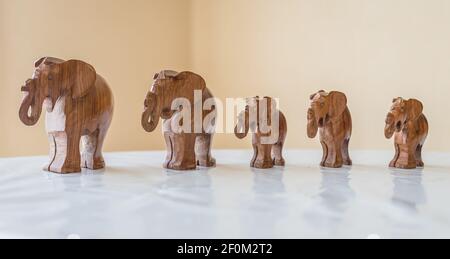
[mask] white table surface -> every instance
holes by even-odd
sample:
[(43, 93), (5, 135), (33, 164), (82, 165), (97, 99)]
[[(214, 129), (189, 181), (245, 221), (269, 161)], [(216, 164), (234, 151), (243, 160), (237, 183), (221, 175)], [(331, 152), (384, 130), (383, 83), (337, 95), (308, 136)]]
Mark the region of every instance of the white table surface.
[(183, 173), (164, 170), (160, 168), (166, 152), (114, 153), (106, 154), (108, 168), (102, 172), (84, 172), (80, 174), (64, 176), (44, 172), (39, 169), (47, 162), (47, 157), (0, 159), (0, 238), (196, 238), (432, 238), (450, 238), (450, 154), (440, 153), (429, 153), (425, 155), (426, 169), (407, 171), (387, 169), (386, 165), (392, 156), (392, 152), (361, 151), (352, 153), (355, 166), (337, 170), (323, 169), (317, 166), (321, 156), (320, 151), (288, 151), (286, 157), (288, 165), (284, 169), (262, 170), (252, 170), (248, 166), (252, 151), (214, 151), (218, 164), (217, 168)]

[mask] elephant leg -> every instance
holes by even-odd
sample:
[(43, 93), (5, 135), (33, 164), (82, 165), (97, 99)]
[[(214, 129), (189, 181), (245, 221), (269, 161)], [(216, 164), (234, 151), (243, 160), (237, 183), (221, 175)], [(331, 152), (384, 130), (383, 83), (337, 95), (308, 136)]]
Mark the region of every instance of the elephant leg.
[(81, 136), (78, 134), (69, 134), (65, 132), (58, 132), (52, 134), (54, 143), (54, 158), (48, 167), (48, 171), (61, 174), (76, 173), (81, 172), (81, 157), (79, 148)]
[(93, 170), (96, 170), (105, 168), (106, 165), (105, 162), (103, 155), (103, 149), (104, 141), (106, 137), (108, 130), (108, 128), (104, 129), (99, 129), (99, 133), (97, 139), (97, 146), (94, 156)]
[(351, 166), (353, 163), (350, 157), (349, 150), (349, 145), (350, 139), (346, 139), (344, 142), (342, 149), (342, 151), (343, 161), (344, 165)]
[(325, 163), (325, 167), (332, 168), (339, 168), (343, 166), (342, 149), (342, 145), (340, 144), (336, 144), (328, 147), (328, 153), (327, 158)]
[(53, 163), (54, 163), (56, 155), (56, 150), (57, 144), (56, 146), (56, 141), (55, 137), (56, 137), (54, 133), (50, 133), (48, 134), (49, 148), (49, 162), (44, 166), (43, 170), (48, 171), (50, 171), (50, 168)]
[(341, 143), (335, 147), (336, 153), (334, 164), (334, 168), (341, 168), (344, 164), (342, 150), (343, 146)]
[(272, 152), (274, 165), (279, 166), (285, 166), (285, 160), (283, 157), (283, 149), (284, 143), (282, 142), (277, 142), (272, 148)]
[(320, 165), (323, 167), (325, 167), (325, 164), (327, 160), (328, 156), (328, 147), (326, 143), (322, 141), (321, 140), (321, 144), (323, 149), (323, 155)]
[(400, 145), (400, 154), (396, 164), (396, 168), (405, 169), (415, 169), (417, 166), (417, 162), (415, 156), (416, 148), (418, 147), (411, 148), (411, 146), (409, 145)]
[(196, 158), (197, 162), (196, 160), (198, 166), (207, 167), (213, 167), (216, 165), (216, 161), (212, 156), (211, 154), (213, 134), (200, 134), (196, 139), (195, 150)]
[(98, 130), (97, 130), (92, 133), (88, 135), (82, 136), (81, 141), (82, 145), (81, 156), (81, 166), (82, 168), (93, 169), (94, 165), (94, 154), (96, 151), (98, 139)]
[(106, 131), (98, 129), (89, 135), (82, 137), (82, 147), (83, 145), (81, 167), (93, 170), (103, 169), (105, 166), (105, 164), (103, 156), (102, 151), (104, 140), (106, 136)]
[(395, 168), (400, 155), (400, 149), (398, 144), (395, 144), (395, 154), (394, 159), (390, 162), (389, 167), (394, 168)]
[(197, 167), (195, 154), (195, 150), (196, 134), (187, 134), (184, 133), (180, 134), (174, 134), (170, 136), (173, 142), (173, 157), (171, 161), (166, 168), (176, 170), (193, 170)]
[(264, 169), (274, 168), (274, 163), (272, 157), (272, 149), (273, 145), (263, 144), (258, 144), (257, 147), (258, 151), (258, 155), (256, 160), (255, 161), (254, 166), (255, 168)]
[(167, 153), (166, 158), (164, 163), (164, 167), (167, 168), (168, 168), (173, 158), (173, 138), (172, 140), (173, 133), (165, 132), (164, 135), (165, 140), (167, 149)]
[(416, 150), (416, 161), (417, 167), (424, 167), (424, 163), (422, 157), (422, 153), (423, 145), (418, 145), (417, 149)]
[(257, 144), (254, 143), (252, 144), (253, 148), (253, 156), (251, 160), (250, 166), (253, 167), (255, 167), (255, 163), (257, 158), (258, 158), (258, 149)]

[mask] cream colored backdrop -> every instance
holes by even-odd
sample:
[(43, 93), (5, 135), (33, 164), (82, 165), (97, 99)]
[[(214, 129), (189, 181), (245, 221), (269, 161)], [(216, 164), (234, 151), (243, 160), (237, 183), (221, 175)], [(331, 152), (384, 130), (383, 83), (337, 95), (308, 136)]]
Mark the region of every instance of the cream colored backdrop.
[[(269, 95), (280, 98), (280, 104), (288, 119), (289, 127), (288, 148), (319, 148), (317, 140), (307, 140), (305, 128), (309, 94), (321, 89), (336, 89), (347, 93), (354, 122), (354, 134), (351, 147), (355, 149), (391, 149), (391, 141), (385, 140), (383, 135), (384, 119), (393, 98), (399, 96), (419, 98), (424, 102), (431, 129), (425, 150), (450, 151), (450, 123), (447, 117), (450, 93), (450, 1), (446, 0), (177, 0), (87, 0), (77, 1), (53, 0), (1, 0), (1, 63), (0, 114), (3, 119), (0, 138), (0, 156), (42, 154), (47, 153), (47, 144), (42, 121), (34, 128), (27, 128), (18, 121), (17, 112), (21, 97), (19, 90), (20, 84), (31, 75), (33, 60), (44, 55), (82, 59), (90, 62), (110, 83), (116, 95), (116, 113), (106, 147), (106, 151), (164, 149), (163, 141), (159, 133), (147, 134), (140, 128), (140, 115), (143, 99), (154, 72), (164, 68), (193, 70), (203, 75), (215, 95), (222, 98)], [(215, 142), (215, 148), (249, 148), (248, 141), (238, 141), (231, 135), (217, 135)]]
[(32, 128), (22, 125), (17, 115), (21, 100), (20, 86), (32, 74), (34, 60), (47, 55), (67, 59), (74, 58), (87, 61), (95, 67), (98, 73), (104, 76), (112, 87), (115, 97), (115, 114), (105, 147), (106, 151), (161, 149), (165, 146), (159, 134), (148, 135), (141, 129), (140, 120), (144, 99), (155, 73), (163, 68), (186, 69), (189, 61), (189, 18), (190, 2), (182, 0), (8, 0), (0, 0), (2, 4), (2, 26), (5, 30), (2, 35), (2, 63), (5, 67), (0, 82), (2, 108), (0, 114), (2, 121), (2, 133), (0, 137), (0, 156), (47, 154), (48, 144), (44, 128), (44, 119), (43, 115), (38, 125)]

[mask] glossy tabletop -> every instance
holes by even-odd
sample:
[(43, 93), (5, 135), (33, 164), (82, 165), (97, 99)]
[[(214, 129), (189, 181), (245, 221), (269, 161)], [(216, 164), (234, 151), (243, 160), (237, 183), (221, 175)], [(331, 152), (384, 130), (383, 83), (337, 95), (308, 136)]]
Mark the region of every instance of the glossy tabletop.
[(427, 165), (425, 169), (408, 171), (388, 169), (386, 165), (394, 153), (377, 151), (352, 151), (354, 167), (339, 169), (323, 169), (318, 166), (321, 156), (320, 151), (307, 151), (291, 150), (286, 153), (287, 167), (260, 171), (248, 167), (252, 151), (214, 151), (218, 164), (216, 168), (185, 172), (168, 171), (160, 168), (166, 152), (111, 153), (106, 155), (108, 167), (102, 171), (85, 171), (81, 174), (62, 176), (40, 171), (47, 157), (16, 158), (0, 159), (0, 238), (186, 238), (190, 239), (209, 238), (433, 238), (450, 237), (450, 153), (426, 153), (424, 158)]

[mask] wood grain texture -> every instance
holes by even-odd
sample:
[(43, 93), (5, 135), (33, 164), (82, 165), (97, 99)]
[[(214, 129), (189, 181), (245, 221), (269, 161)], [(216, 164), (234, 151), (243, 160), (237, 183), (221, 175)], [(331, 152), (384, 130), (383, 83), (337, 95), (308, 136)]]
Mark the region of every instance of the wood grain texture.
[(82, 61), (76, 60), (65, 61), (61, 59), (49, 57), (45, 57), (38, 60), (35, 64), (35, 71), (32, 78), (28, 80), (22, 90), (25, 94), (19, 113), (19, 117), (23, 123), (29, 126), (35, 125), (39, 119), (44, 105), (46, 110), (46, 129), (48, 134), (50, 146), (50, 161), (44, 169), (51, 172), (64, 174), (81, 172), (81, 167), (95, 170), (105, 168), (105, 163), (102, 153), (103, 144), (112, 120), (114, 103), (112, 92), (105, 80), (98, 74), (92, 66)]
[(389, 139), (394, 136), (395, 153), (394, 159), (390, 162), (389, 166), (394, 168), (407, 169), (414, 169), (418, 167), (424, 167), (424, 163), (422, 159), (422, 149), (428, 135), (429, 127), (427, 119), (423, 113), (423, 104), (418, 100), (414, 99), (406, 100), (400, 97), (393, 100), (393, 104), (386, 118), (385, 133), (386, 138)]
[[(163, 167), (168, 169), (179, 170), (195, 170), (197, 166), (206, 167), (213, 167), (217, 164), (211, 153), (212, 142), (215, 130), (215, 123), (216, 111), (214, 102), (210, 110), (202, 109), (205, 105), (205, 102), (213, 97), (202, 77), (192, 72), (183, 72), (179, 73), (174, 71), (166, 70), (155, 75), (152, 87), (145, 100), (144, 109), (141, 122), (144, 129), (148, 132), (152, 132), (156, 129), (160, 119), (163, 119), (163, 133), (167, 148), (167, 155)], [(186, 100), (191, 109), (190, 111), (186, 110), (186, 106), (175, 105), (175, 101), (181, 98)], [(202, 111), (200, 118), (196, 118), (195, 111), (195, 105), (199, 105)], [(190, 116), (190, 122), (179, 119), (184, 115)], [(187, 130), (180, 131), (178, 127), (181, 123)], [(196, 93), (200, 93), (200, 101), (195, 98)]]
[(350, 112), (347, 106), (347, 99), (344, 93), (335, 91), (328, 93), (324, 91), (320, 91), (310, 96), (311, 106), (308, 111), (308, 121), (307, 132), (309, 138), (315, 138), (320, 130), (320, 141), (323, 148), (323, 157), (321, 163), (321, 167), (335, 168), (339, 168), (345, 165), (352, 166), (352, 161), (349, 154), (349, 144), (352, 133), (352, 120)]
[[(254, 154), (250, 164), (251, 167), (261, 169), (269, 169), (275, 166), (285, 166), (285, 160), (283, 157), (283, 149), (287, 133), (287, 122), (283, 113), (277, 109), (273, 111), (273, 107), (276, 107), (275, 100), (270, 97), (264, 97), (264, 102), (258, 97), (248, 99), (245, 110), (239, 115), (239, 122), (234, 131), (237, 138), (242, 139), (246, 137), (251, 129), (253, 133), (252, 143)], [(267, 116), (267, 126), (274, 127), (278, 126), (276, 133), (272, 127), (269, 131), (261, 130), (260, 124), (264, 122), (260, 120), (260, 115)], [(272, 123), (272, 118), (278, 118), (278, 123)], [(262, 138), (273, 139), (267, 143)], [(251, 120), (252, 113), (256, 121)]]

